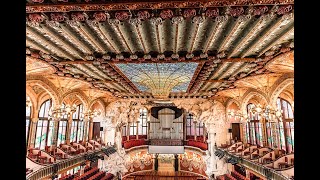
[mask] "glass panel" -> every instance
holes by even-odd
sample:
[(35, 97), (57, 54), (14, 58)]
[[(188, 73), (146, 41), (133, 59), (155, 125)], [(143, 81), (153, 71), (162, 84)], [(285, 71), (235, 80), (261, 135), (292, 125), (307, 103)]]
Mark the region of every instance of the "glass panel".
[(44, 117), (48, 117), (48, 113), (51, 105), (51, 100), (48, 100), (46, 103), (45, 107), (44, 116)]
[(30, 117), (31, 111), (31, 107), (27, 107), (26, 110), (26, 116)]
[(53, 136), (54, 123), (55, 122), (51, 121), (49, 123), (49, 129), (47, 141), (47, 146), (51, 146), (53, 141), (53, 139), (52, 134)]
[(26, 143), (28, 140), (28, 136), (29, 126), (30, 120), (27, 119), (26, 122)]
[(284, 108), (282, 108), (285, 120), (286, 119), (288, 119), (288, 115), (287, 102), (283, 100), (282, 101), (282, 107)]
[(294, 118), (292, 108), (290, 104), (288, 104), (288, 108), (289, 118), (292, 119)]

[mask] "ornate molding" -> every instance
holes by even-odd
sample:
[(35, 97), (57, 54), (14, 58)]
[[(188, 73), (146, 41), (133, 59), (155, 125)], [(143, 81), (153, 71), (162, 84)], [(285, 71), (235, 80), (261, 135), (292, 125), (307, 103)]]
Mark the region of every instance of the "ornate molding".
[(283, 90), (288, 86), (294, 84), (294, 74), (292, 73), (289, 73), (285, 74), (276, 81), (272, 87), (271, 91), (270, 100), (270, 105), (273, 107), (277, 107), (276, 103), (277, 99)]
[(69, 91), (63, 94), (62, 95), (62, 101), (69, 96), (75, 94), (80, 100), (83, 103), (84, 107), (84, 111), (88, 110), (89, 105), (88, 102), (88, 97), (79, 89), (76, 89)]
[(26, 77), (26, 83), (35, 83), (39, 86), (41, 87), (51, 96), (53, 104), (56, 105), (60, 105), (62, 101), (61, 100), (60, 95), (57, 90), (53, 83), (51, 82), (47, 79), (42, 76), (34, 75), (29, 75), (27, 76)]
[[(211, 7), (232, 6), (249, 6), (268, 5), (272, 4), (289, 5), (294, 4), (294, 0), (210, 0), (205, 2), (201, 0), (190, 1), (188, 2), (179, 0), (171, 1), (163, 1), (155, 0), (152, 2), (147, 1), (143, 2), (122, 1), (114, 2), (107, 1), (95, 2), (90, 2), (64, 3), (50, 3), (42, 4), (43, 0), (37, 0), (38, 3), (27, 3), (26, 8), (26, 13), (43, 12), (59, 12), (82, 11), (104, 11), (117, 10), (121, 10), (152, 9), (157, 9), (180, 8), (207, 8)], [(286, 7), (279, 9), (278, 14), (291, 9)], [(233, 14), (239, 14), (240, 10), (235, 10)]]
[(241, 112), (245, 112), (247, 111), (246, 108), (247, 105), (249, 100), (254, 96), (257, 96), (262, 99), (261, 100), (265, 101), (266, 105), (267, 104), (269, 103), (267, 95), (266, 95), (262, 92), (255, 89), (250, 89), (243, 95), (243, 99), (241, 100), (241, 104), (240, 108)]

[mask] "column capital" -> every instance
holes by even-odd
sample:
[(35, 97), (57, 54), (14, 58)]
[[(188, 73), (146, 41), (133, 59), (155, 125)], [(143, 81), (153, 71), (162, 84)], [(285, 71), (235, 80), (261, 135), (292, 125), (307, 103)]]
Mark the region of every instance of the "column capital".
[(32, 118), (31, 119), (32, 122), (36, 122), (40, 119), (38, 117), (34, 117)]

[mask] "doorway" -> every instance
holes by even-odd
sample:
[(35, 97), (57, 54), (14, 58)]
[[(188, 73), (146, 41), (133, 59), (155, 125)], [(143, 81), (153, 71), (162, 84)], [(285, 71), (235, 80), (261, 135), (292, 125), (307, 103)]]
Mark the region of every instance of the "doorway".
[(232, 139), (236, 141), (241, 141), (240, 130), (240, 124), (238, 123), (232, 123)]

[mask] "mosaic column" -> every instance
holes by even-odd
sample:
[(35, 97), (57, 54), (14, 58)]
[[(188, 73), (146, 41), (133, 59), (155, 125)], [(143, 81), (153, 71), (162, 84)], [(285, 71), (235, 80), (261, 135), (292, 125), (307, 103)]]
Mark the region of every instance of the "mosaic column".
[(71, 131), (72, 123), (72, 113), (70, 116), (69, 114), (67, 126), (66, 137), (66, 144), (70, 144)]
[(56, 120), (52, 123), (54, 123), (52, 137), (52, 141), (51, 145), (54, 147), (58, 146), (57, 145), (57, 139), (58, 127), (59, 121)]
[(35, 118), (31, 118), (30, 125), (29, 139), (28, 143), (29, 141), (29, 146), (27, 147), (32, 148), (35, 146), (36, 132), (37, 124), (39, 119), (36, 116)]
[(196, 127), (197, 123), (198, 122), (194, 121), (194, 140), (198, 139), (197, 138), (196, 131)]
[(83, 139), (84, 143), (86, 143), (88, 138), (88, 127), (89, 129), (88, 125), (89, 121), (88, 120), (84, 120), (84, 138)]
[(89, 139), (87, 140), (92, 140), (93, 132), (93, 118), (90, 118), (89, 121), (90, 122), (89, 125)]

